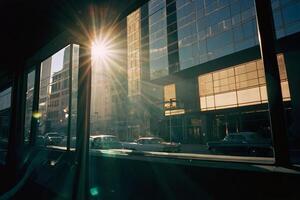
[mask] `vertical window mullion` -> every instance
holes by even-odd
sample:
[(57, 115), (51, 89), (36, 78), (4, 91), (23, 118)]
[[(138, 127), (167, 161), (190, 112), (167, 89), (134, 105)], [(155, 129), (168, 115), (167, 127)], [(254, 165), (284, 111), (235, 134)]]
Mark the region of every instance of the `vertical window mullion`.
[(40, 79), (41, 65), (36, 65), (35, 70), (35, 74), (34, 91), (33, 99), (32, 114), (32, 118), (31, 123), (30, 134), (29, 138), (30, 138), (29, 142), (31, 146), (35, 145), (36, 138), (37, 126), (38, 118), (34, 117), (37, 112), (38, 114), (38, 110), (39, 106), (38, 107), (39, 101), (40, 81)]
[(68, 114), (68, 118), (67, 135), (67, 151), (71, 150), (70, 149), (71, 133), (72, 111), (72, 79), (73, 61), (73, 44), (70, 44), (70, 48), (69, 65), (69, 86), (68, 84), (69, 90), (69, 97)]

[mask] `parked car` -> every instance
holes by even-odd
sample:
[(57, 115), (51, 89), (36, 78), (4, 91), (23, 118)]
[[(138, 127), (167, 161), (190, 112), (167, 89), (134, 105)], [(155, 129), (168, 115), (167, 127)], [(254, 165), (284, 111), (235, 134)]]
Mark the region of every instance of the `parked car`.
[(142, 151), (149, 151), (168, 152), (179, 152), (181, 147), (182, 146), (178, 143), (173, 143), (165, 142), (162, 138), (156, 137), (142, 137), (138, 139), (135, 142), (123, 143), (123, 147), (127, 149)]
[(258, 133), (254, 132), (240, 132), (238, 133), (229, 133), (223, 140), (219, 141), (209, 142), (207, 143), (208, 147), (208, 149), (214, 153), (219, 153), (233, 155), (237, 155), (260, 156), (272, 156), (273, 152), (272, 144), (270, 138), (265, 138), (259, 135)]
[(90, 136), (90, 148), (97, 149), (122, 149), (123, 147), (121, 143), (117, 137), (113, 135), (97, 135), (95, 136)]
[(41, 135), (37, 135), (36, 138), (36, 145), (39, 146), (46, 146), (46, 141), (45, 136)]
[(47, 133), (46, 133), (44, 137), (45, 137), (45, 141), (46, 145), (59, 145), (62, 141), (64, 137), (65, 136), (63, 136), (60, 134), (56, 132), (49, 132)]

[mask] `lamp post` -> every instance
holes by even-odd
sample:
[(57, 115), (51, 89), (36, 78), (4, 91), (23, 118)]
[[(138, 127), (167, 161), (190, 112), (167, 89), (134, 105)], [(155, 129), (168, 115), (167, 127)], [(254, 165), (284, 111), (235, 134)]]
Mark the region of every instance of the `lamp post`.
[[(176, 103), (176, 99), (175, 98), (171, 98), (169, 102), (169, 134), (170, 144), (172, 141), (172, 121), (171, 116), (172, 118), (172, 113), (173, 103)], [(176, 107), (176, 104), (173, 106)]]

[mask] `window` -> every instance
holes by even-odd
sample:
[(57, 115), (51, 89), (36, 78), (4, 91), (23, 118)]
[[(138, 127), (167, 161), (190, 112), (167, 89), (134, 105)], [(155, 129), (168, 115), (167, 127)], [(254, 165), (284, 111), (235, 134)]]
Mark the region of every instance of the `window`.
[(25, 114), (24, 121), (25, 119), (24, 126), (24, 143), (27, 144), (29, 143), (30, 136), (31, 130), (31, 124), (33, 113), (33, 103), (34, 93), (35, 75), (35, 69), (27, 74), (27, 82), (26, 93), (25, 110)]
[(164, 105), (165, 108), (176, 108), (176, 93), (175, 84), (172, 84), (164, 86), (164, 100), (166, 103)]
[[(226, 108), (233, 107), (245, 106), (257, 104), (266, 103), (267, 101), (266, 89), (264, 71), (263, 65), (261, 60), (257, 60), (222, 70), (199, 76), (198, 79), (200, 99), (200, 108), (202, 111)], [(283, 101), (290, 101), (290, 94), (287, 79), (285, 67), (284, 58), (282, 54), (279, 54), (277, 57), (279, 65), (280, 76), (281, 80), (281, 84), (283, 96)]]
[[(140, 37), (141, 33), (140, 22), (140, 9), (138, 9), (127, 17), (127, 25), (128, 23), (127, 30), (128, 38), (127, 42), (128, 46), (128, 78), (130, 80), (128, 83), (128, 96), (132, 96), (140, 94), (140, 90), (138, 86), (140, 81), (140, 68), (141, 62), (140, 58), (141, 46), (140, 42), (141, 38)], [(102, 70), (100, 70), (100, 73), (102, 73)]]
[[(256, 57), (257, 48), (249, 48), (257, 44), (255, 21), (253, 4), (239, 1), (214, 1), (210, 3), (206, 1), (176, 1), (178, 33), (172, 32), (176, 37), (170, 38), (172, 42), (164, 40), (165, 30), (170, 25), (166, 20), (165, 1), (150, 1), (142, 10), (138, 9), (127, 16), (121, 23), (127, 26), (126, 30), (111, 40), (115, 52), (124, 52), (123, 59), (117, 54), (105, 63), (92, 63), (92, 85), (90, 133), (92, 137), (99, 137), (104, 135), (117, 137), (121, 145), (109, 149), (122, 153), (138, 150), (146, 154), (150, 151), (158, 152), (168, 152), (167, 156), (179, 155), (181, 156), (201, 154), (229, 156), (245, 156), (237, 158), (247, 160), (257, 160), (249, 157), (262, 157), (265, 162), (274, 162), (273, 147), (271, 136), (271, 125), (269, 121), (269, 115), (267, 93), (264, 67), (261, 60), (248, 60)], [(286, 58), (286, 51), (277, 55), (283, 94), (283, 100), (287, 110), (291, 110), (292, 97), (290, 93), (290, 74), (286, 65), (291, 65)], [(159, 138), (167, 142), (151, 144), (156, 146), (152, 148), (147, 140), (154, 137)], [(173, 47), (178, 36), (179, 61), (171, 54), (176, 52)], [(181, 64), (179, 69), (170, 74), (171, 63), (177, 61)], [(149, 37), (146, 32), (142, 32), (142, 28), (149, 25)], [(98, 151), (107, 148), (100, 145)], [(202, 12), (202, 16), (198, 17), (198, 12)], [(125, 41), (121, 46), (118, 41)], [(229, 60), (233, 57), (238, 59)]]
[(5, 163), (6, 159), (8, 144), (9, 135), (10, 127), (10, 119), (11, 109), (10, 111), (11, 103), (11, 98), (12, 88), (10, 87), (1, 91), (0, 92), (0, 163), (3, 164)]
[[(41, 63), (40, 84), (38, 113), (34, 115), (37, 119), (37, 133), (36, 144), (43, 146), (60, 146), (66, 148), (69, 133), (72, 139), (76, 136), (77, 100), (77, 84), (78, 69), (79, 47), (78, 45), (72, 44), (62, 49)], [(71, 140), (71, 147), (75, 147), (75, 140)], [(72, 80), (72, 84), (68, 83)], [(73, 76), (70, 78), (70, 73)]]

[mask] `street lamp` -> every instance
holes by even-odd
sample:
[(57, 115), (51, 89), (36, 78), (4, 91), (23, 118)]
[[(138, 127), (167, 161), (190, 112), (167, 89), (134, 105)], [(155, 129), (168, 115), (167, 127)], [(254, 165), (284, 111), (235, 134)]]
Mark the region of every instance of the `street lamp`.
[(176, 107), (176, 100), (175, 98), (171, 98), (170, 100), (169, 107), (169, 112), (170, 110), (169, 115), (169, 123), (170, 125), (169, 132), (170, 144), (172, 141), (172, 121), (171, 116), (172, 118), (172, 114), (173, 102), (174, 104), (175, 102), (174, 107)]

